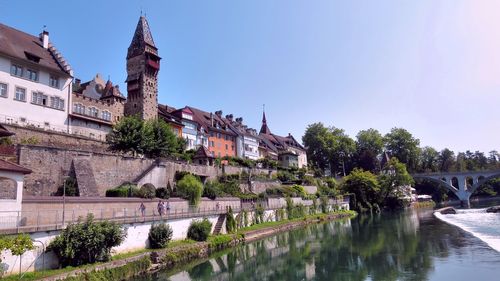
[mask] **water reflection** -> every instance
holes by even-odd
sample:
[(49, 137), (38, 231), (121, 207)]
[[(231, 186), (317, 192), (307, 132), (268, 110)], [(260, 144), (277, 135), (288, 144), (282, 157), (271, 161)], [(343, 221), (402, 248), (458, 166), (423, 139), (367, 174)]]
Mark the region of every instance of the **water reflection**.
[[(437, 220), (428, 212), (413, 211), (405, 213), (368, 216), (361, 216), (356, 219), (309, 226), (303, 229), (293, 231), (235, 248), (226, 254), (203, 262), (183, 271), (170, 276), (165, 272), (146, 277), (140, 280), (296, 280), (427, 280), (435, 269), (435, 259), (446, 259), (452, 254), (455, 260), (462, 256), (479, 255), (487, 255), (488, 262), (492, 262), (499, 268), (500, 262), (497, 253), (486, 247), (468, 247), (482, 242), (458, 229)], [(500, 268), (496, 269), (491, 274), (500, 274)]]

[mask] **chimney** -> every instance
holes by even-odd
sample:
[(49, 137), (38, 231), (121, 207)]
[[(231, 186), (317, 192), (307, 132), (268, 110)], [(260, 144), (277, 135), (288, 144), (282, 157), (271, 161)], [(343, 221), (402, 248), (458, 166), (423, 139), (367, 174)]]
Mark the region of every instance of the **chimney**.
[(79, 88), (81, 84), (81, 79), (75, 78), (75, 82), (74, 83), (77, 88)]
[(42, 34), (41, 32), (41, 37), (43, 48), (48, 49), (49, 41), (49, 32), (45, 30), (43, 30)]
[(226, 115), (226, 119), (230, 121), (231, 122), (233, 122), (233, 114), (228, 114), (230, 115)]
[(214, 114), (210, 113), (210, 119), (212, 128), (214, 126), (214, 122), (213, 115)]
[(216, 111), (215, 114), (220, 118), (222, 118), (222, 110), (218, 110), (220, 111)]
[(236, 122), (241, 125), (243, 122), (243, 118), (242, 117), (238, 117), (237, 119), (236, 117)]

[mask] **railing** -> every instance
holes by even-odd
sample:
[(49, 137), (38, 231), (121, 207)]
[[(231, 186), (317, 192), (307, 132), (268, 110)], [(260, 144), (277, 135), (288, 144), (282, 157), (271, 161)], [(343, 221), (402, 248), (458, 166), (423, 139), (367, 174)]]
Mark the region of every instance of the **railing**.
[[(143, 213), (139, 208), (120, 208), (98, 209), (48, 210), (30, 211), (0, 211), (0, 233), (8, 234), (13, 233), (44, 231), (63, 229), (70, 223), (75, 223), (81, 218), (85, 218), (89, 214), (93, 214), (95, 221), (112, 221), (120, 223), (134, 223), (145, 222), (166, 221), (174, 219), (178, 219), (211, 216), (223, 214), (227, 213), (227, 209), (230, 205), (234, 213), (242, 212), (242, 210), (251, 211), (260, 206), (267, 210), (273, 210), (286, 207), (284, 200), (241, 200), (239, 203), (225, 206), (202, 207), (194, 206), (171, 208), (160, 214), (158, 208), (146, 208)], [(330, 199), (329, 205), (340, 205), (348, 203), (348, 200), (340, 200)], [(302, 200), (301, 204), (305, 206), (312, 206), (312, 200)]]

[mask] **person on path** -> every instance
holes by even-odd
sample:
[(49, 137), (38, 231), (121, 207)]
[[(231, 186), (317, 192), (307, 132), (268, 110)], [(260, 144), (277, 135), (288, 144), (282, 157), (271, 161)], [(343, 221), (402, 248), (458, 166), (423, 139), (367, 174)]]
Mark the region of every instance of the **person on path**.
[(141, 212), (143, 218), (145, 218), (146, 211), (146, 207), (142, 201), (141, 204), (139, 208), (139, 209)]
[(160, 199), (157, 206), (157, 207), (159, 215), (162, 216), (163, 216), (164, 210), (164, 205), (162, 201)]

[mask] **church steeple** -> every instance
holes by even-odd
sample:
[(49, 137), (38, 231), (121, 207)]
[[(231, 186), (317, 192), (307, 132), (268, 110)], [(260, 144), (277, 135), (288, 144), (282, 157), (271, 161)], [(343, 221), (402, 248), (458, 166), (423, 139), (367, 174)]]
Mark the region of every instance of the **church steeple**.
[(125, 115), (136, 115), (145, 120), (157, 118), (158, 114), (158, 103), (157, 99), (158, 93), (158, 82), (157, 77), (160, 67), (160, 58), (158, 55), (158, 50), (155, 45), (148, 23), (145, 17), (141, 16), (139, 20), (127, 53), (127, 90), (128, 94), (125, 106)]
[(260, 130), (260, 134), (271, 134), (271, 132), (268, 126), (267, 127), (267, 122), (265, 114), (265, 110), (263, 110), (263, 112), (262, 125)]

